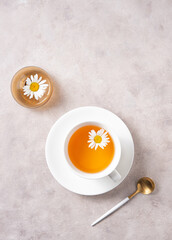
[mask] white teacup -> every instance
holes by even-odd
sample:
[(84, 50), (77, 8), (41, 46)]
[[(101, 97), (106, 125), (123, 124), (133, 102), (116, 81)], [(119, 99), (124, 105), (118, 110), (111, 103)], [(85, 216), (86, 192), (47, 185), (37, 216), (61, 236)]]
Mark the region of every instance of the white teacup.
[[(120, 160), (121, 154), (121, 145), (118, 137), (116, 134), (113, 129), (108, 129), (108, 126), (105, 126), (104, 124), (97, 122), (84, 122), (77, 125), (72, 129), (71, 130), (67, 136), (66, 139), (64, 146), (64, 150), (66, 158), (66, 161), (68, 165), (73, 172), (81, 177), (89, 179), (95, 179), (102, 178), (108, 176), (112, 179), (112, 180), (117, 181), (122, 177), (116, 169), (117, 166)], [(68, 144), (71, 137), (76, 130), (84, 126), (88, 126), (86, 125), (93, 125), (98, 126), (104, 129), (109, 133), (113, 140), (115, 147), (115, 151), (114, 156), (110, 164), (103, 170), (99, 172), (95, 173), (88, 173), (80, 170), (73, 165), (68, 154)]]

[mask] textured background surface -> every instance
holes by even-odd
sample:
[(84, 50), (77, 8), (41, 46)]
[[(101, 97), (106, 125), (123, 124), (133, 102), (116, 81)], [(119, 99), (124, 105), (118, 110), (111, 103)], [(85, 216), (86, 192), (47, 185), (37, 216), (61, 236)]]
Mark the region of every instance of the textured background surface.
[[(170, 147), (171, 131), (170, 95), (172, 76), (172, 1), (150, 1), (142, 0), (120, 1), (89, 0), (53, 1), (32, 1), (22, 0), (6, 1), (0, 0), (0, 53), (1, 67), (0, 90), (1, 99), (0, 104), (0, 231), (0, 240), (24, 240), (89, 239), (99, 240), (114, 239), (143, 239), (166, 240), (171, 239), (172, 230), (170, 222), (172, 205), (168, 188), (172, 179), (170, 159), (171, 155)], [(80, 196), (63, 189), (52, 177), (47, 167), (44, 154), (44, 148), (47, 135), (53, 123), (65, 112), (74, 108), (86, 105), (96, 105), (111, 110), (124, 120), (131, 130), (135, 144), (135, 161), (130, 173), (123, 183), (114, 190), (104, 195), (93, 197)], [(21, 68), (29, 65), (35, 65), (43, 68), (52, 76), (55, 88), (54, 94), (50, 102), (42, 108), (33, 110), (23, 108), (14, 101), (10, 93), (10, 85), (11, 79), (15, 72)], [(146, 175), (152, 177), (157, 185), (156, 191), (150, 196), (139, 195), (119, 211), (94, 228), (90, 228), (90, 223), (120, 200), (135, 190), (135, 183), (138, 178)]]

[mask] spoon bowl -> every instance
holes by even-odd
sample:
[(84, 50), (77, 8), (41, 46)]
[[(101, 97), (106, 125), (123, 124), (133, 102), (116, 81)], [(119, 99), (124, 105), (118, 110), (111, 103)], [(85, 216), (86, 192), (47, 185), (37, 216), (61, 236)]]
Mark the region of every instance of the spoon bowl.
[(137, 190), (132, 194), (128, 197), (130, 199), (136, 195), (136, 194), (140, 193), (145, 194), (149, 194), (153, 192), (155, 188), (155, 184), (154, 184), (153, 180), (147, 177), (144, 177), (140, 179), (139, 180), (137, 184)]
[(153, 180), (147, 177), (144, 177), (140, 179), (139, 180), (137, 184), (137, 188), (138, 192), (142, 193), (143, 194), (149, 194), (153, 192), (155, 188), (155, 184), (154, 184)]

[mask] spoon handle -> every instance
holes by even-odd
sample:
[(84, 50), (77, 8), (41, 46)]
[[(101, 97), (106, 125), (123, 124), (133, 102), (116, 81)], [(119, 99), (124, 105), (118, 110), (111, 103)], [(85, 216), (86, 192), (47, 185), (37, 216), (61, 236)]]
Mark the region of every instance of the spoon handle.
[(114, 212), (130, 200), (130, 199), (131, 198), (127, 197), (124, 199), (108, 211), (95, 221), (90, 225), (93, 226), (100, 222), (101, 221), (108, 216)]

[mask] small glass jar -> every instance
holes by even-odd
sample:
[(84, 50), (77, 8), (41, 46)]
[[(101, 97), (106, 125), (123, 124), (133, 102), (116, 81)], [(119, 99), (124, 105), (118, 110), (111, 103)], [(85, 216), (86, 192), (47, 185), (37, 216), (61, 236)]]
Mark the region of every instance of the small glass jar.
[(11, 91), (14, 98), (19, 104), (25, 107), (33, 108), (42, 106), (43, 105), (48, 102), (52, 94), (53, 88), (51, 79), (47, 72), (42, 69), (38, 67), (32, 66), (28, 67), (25, 67), (19, 70), (14, 76), (11, 83)]

